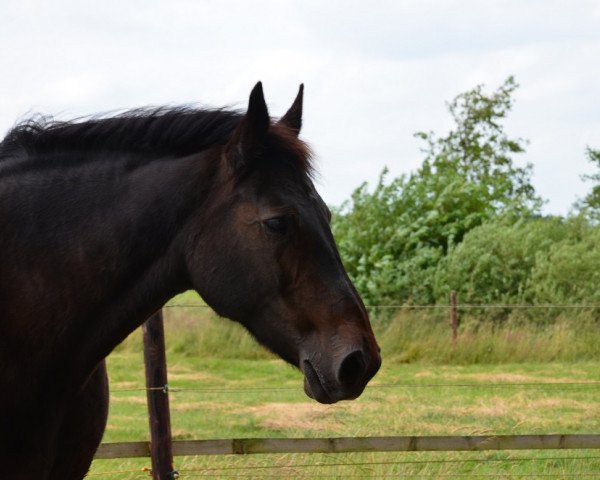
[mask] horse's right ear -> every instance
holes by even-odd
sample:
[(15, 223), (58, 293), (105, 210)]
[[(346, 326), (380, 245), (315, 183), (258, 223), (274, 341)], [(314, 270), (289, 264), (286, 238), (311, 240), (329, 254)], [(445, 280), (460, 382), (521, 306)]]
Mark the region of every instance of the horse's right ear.
[(298, 135), (301, 129), (302, 123), (303, 101), (303, 96), (304, 86), (305, 85), (301, 84), (297, 95), (292, 105), (285, 115), (280, 119), (279, 123), (283, 124), (290, 128)]
[(232, 163), (235, 170), (253, 159), (261, 152), (270, 123), (270, 119), (264, 96), (261, 82), (258, 82), (251, 92), (247, 111), (225, 147), (225, 154)]

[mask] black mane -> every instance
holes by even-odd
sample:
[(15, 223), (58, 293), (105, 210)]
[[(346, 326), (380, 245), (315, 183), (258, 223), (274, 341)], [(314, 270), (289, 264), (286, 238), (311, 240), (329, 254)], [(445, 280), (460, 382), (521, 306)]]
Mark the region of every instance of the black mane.
[(44, 154), (60, 151), (69, 152), (97, 151), (95, 152), (122, 151), (143, 154), (154, 157), (166, 155), (175, 156), (185, 156), (205, 149), (213, 145), (226, 143), (243, 115), (237, 111), (221, 109), (196, 109), (188, 107), (157, 107), (131, 110), (112, 117), (99, 116), (68, 121), (57, 121), (50, 117), (34, 117), (19, 124), (10, 130), (0, 145), (0, 160), (20, 152), (31, 154)]
[[(197, 109), (189, 107), (156, 107), (130, 110), (112, 117), (100, 116), (81, 118), (70, 121), (57, 121), (50, 117), (40, 116), (28, 119), (14, 127), (0, 143), (0, 162), (12, 158), (36, 158), (54, 154), (77, 160), (98, 158), (98, 154), (114, 152), (125, 152), (138, 155), (142, 158), (181, 157), (197, 153), (213, 146), (226, 144), (244, 116), (236, 110), (218, 109)], [(297, 137), (297, 132), (279, 123), (272, 123), (269, 132), (269, 143), (279, 149), (288, 153), (294, 166), (310, 176), (314, 173), (311, 160), (312, 156), (309, 146)]]

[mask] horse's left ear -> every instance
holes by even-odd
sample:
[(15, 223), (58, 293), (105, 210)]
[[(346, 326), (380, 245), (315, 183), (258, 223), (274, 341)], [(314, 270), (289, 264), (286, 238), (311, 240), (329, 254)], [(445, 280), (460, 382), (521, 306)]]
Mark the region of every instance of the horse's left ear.
[(289, 110), (286, 113), (280, 120), (279, 123), (283, 124), (290, 128), (296, 132), (296, 134), (299, 134), (302, 124), (303, 95), (304, 86), (305, 85), (301, 84), (297, 96)]
[(270, 125), (270, 119), (264, 96), (261, 82), (258, 82), (251, 92), (249, 99), (248, 110), (239, 125), (233, 133), (231, 138), (225, 147), (225, 152), (232, 162), (235, 168), (246, 162), (256, 156), (262, 149), (267, 132)]

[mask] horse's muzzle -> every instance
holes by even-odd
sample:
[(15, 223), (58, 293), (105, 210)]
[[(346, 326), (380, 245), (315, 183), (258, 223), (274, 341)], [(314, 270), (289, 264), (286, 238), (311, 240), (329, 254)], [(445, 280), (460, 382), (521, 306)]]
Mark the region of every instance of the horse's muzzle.
[(367, 354), (361, 349), (356, 349), (342, 356), (341, 361), (334, 361), (329, 365), (324, 361), (318, 362), (305, 357), (301, 362), (301, 369), (304, 374), (304, 389), (306, 394), (320, 403), (331, 404), (341, 400), (349, 400), (357, 398), (364, 390), (368, 382), (377, 372), (381, 365), (381, 358), (378, 351), (373, 354)]

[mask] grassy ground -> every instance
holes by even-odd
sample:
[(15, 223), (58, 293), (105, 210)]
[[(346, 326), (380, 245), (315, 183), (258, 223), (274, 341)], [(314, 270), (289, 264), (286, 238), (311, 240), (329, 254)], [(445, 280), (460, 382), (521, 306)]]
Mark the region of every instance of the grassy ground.
[[(165, 309), (170, 387), (181, 390), (170, 393), (172, 424), (174, 439), (407, 435), (600, 433), (600, 386), (591, 382), (600, 382), (600, 343), (595, 343), (598, 333), (585, 325), (575, 329), (567, 323), (541, 327), (514, 324), (499, 328), (470, 328), (464, 324), (457, 345), (451, 345), (446, 318), (410, 312), (376, 326), (384, 354), (384, 366), (360, 399), (331, 406), (320, 405), (303, 395), (301, 374), (258, 347), (237, 325), (211, 317), (198, 299), (184, 295), (173, 302), (196, 307)], [(600, 478), (600, 452), (584, 451), (538, 451), (431, 453), (300, 454), (235, 456), (177, 457), (175, 464), (183, 478), (413, 478)], [(104, 442), (148, 440), (141, 339), (136, 332), (108, 359), (111, 382), (111, 409)], [(95, 460), (89, 478), (110, 479), (148, 478), (149, 459)]]
[[(170, 394), (174, 439), (288, 436), (454, 435), (541, 433), (600, 433), (600, 387), (596, 385), (535, 386), (530, 384), (545, 382), (600, 382), (600, 370), (597, 363), (516, 364), (499, 366), (437, 366), (386, 364), (361, 399), (332, 406), (318, 405), (304, 396), (299, 373), (277, 360), (199, 359), (171, 353), (169, 357), (169, 383), (174, 388), (190, 389)], [(584, 473), (600, 471), (599, 454), (591, 451), (541, 452), (301, 455), (259, 455), (242, 458), (226, 457), (179, 457), (175, 464), (186, 478), (198, 475), (222, 478), (261, 478), (265, 475), (346, 478), (351, 475), (367, 475), (377, 479), (389, 475), (453, 475), (492, 474), (501, 479), (503, 472), (525, 477), (534, 474), (577, 474), (580, 479)], [(144, 385), (141, 355), (127, 352), (111, 355), (109, 365), (112, 382), (111, 411), (104, 442), (148, 439), (144, 390), (130, 390)], [(141, 468), (150, 464), (148, 460), (102, 461), (94, 462), (92, 478), (144, 478)], [(116, 470), (135, 470), (112, 477), (101, 473)], [(366, 464), (350, 466), (316, 466), (329, 463)], [(558, 460), (559, 457), (585, 457), (578, 460)], [(524, 457), (537, 460), (514, 461)], [(439, 386), (448, 383), (461, 386)]]

